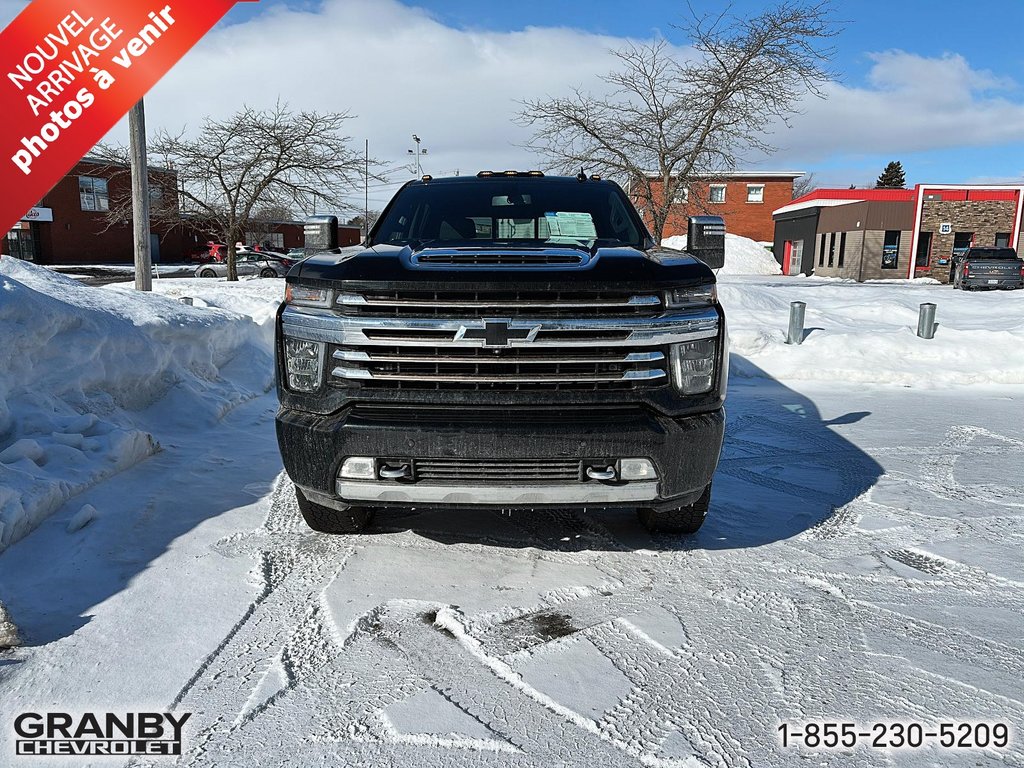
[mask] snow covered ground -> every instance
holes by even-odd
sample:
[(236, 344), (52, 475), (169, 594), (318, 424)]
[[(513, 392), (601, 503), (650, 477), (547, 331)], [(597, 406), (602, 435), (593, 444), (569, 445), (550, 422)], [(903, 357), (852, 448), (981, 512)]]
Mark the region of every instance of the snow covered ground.
[[(723, 268), (718, 271), (719, 276), (736, 275), (781, 275), (781, 268), (769, 251), (757, 242), (745, 237), (726, 233), (726, 260)], [(662, 240), (662, 246), (679, 250), (686, 250), (687, 235), (677, 235)]]
[[(0, 260), (0, 326), (5, 344), (0, 349), (0, 552), (71, 498), (160, 450), (158, 431), (168, 422), (186, 420), (196, 428), (214, 426), (230, 408), (267, 392), (272, 384), (271, 314), (257, 312), (257, 323), (249, 315), (199, 306), (190, 308), (170, 298), (93, 289), (41, 267), (7, 258)], [(164, 281), (159, 289), (172, 293), (178, 281)], [(276, 295), (281, 296), (281, 281), (273, 281)], [(251, 306), (239, 300), (243, 311)]]
[[(964, 294), (929, 284), (861, 284), (810, 278), (725, 276), (720, 291), (729, 316), (733, 352), (727, 440), (707, 524), (690, 540), (647, 535), (630, 514), (382, 513), (367, 536), (324, 537), (303, 528), (276, 451), (267, 338), (282, 281), (159, 281), (166, 298), (50, 282), (0, 261), (0, 328), (29, 336), (18, 349), (40, 372), (74, 338), (65, 386), (0, 369), (9, 419), (0, 446), (30, 438), (48, 452), (45, 463), (19, 458), (14, 468), (34, 477), (75, 467), (52, 434), (83, 405), (114, 403), (96, 416), (111, 430), (149, 434), (162, 447), (143, 461), (86, 487), (0, 556), (0, 595), (25, 645), (0, 654), (0, 721), (7, 729), (19, 711), (189, 711), (183, 765), (652, 766), (1003, 766), (1024, 764), (1024, 559), (1024, 424), (1024, 293)], [(812, 721), (1002, 721), (1018, 729), (1009, 749), (811, 751), (779, 745), (777, 726)], [(95, 397), (121, 375), (173, 371), (172, 383), (133, 402)], [(790, 300), (807, 301), (808, 335), (800, 347), (783, 344)], [(937, 302), (939, 330), (933, 341), (916, 339), (916, 306)], [(160, 341), (161, 355), (128, 346), (137, 333), (140, 345)], [(18, 764), (4, 741), (0, 764)], [(183, 293), (197, 298), (192, 309), (175, 301)]]

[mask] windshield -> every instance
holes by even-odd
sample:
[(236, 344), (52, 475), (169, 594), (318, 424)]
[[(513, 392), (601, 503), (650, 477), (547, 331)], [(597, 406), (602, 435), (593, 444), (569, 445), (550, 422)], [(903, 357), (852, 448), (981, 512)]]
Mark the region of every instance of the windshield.
[(972, 247), (969, 252), (969, 258), (974, 259), (1017, 259), (1017, 254), (1013, 248), (1003, 247), (994, 247), (990, 248), (984, 247)]
[(562, 245), (591, 248), (597, 245), (625, 245), (642, 248), (644, 236), (627, 199), (615, 185), (590, 182), (511, 178), (476, 181), (427, 183), (404, 188), (387, 211), (372, 239), (372, 244), (409, 244), (417, 248), (427, 246), (481, 245), (487, 243), (527, 247)]

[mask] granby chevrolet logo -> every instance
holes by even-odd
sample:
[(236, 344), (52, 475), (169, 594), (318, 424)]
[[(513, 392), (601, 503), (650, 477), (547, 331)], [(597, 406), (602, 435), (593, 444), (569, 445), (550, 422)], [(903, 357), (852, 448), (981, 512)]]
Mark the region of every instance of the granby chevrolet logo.
[(96, 714), (89, 712), (78, 715), (59, 712), (40, 713), (28, 712), (19, 715), (15, 721), (15, 754), (22, 756), (86, 756), (109, 755), (121, 756), (140, 755), (181, 755), (182, 728), (192, 714), (187, 712), (177, 716), (170, 713), (143, 712), (111, 713)]
[(512, 345), (512, 341), (520, 341), (533, 342), (541, 328), (541, 325), (525, 324), (518, 324), (509, 319), (486, 319), (481, 322), (481, 327), (468, 327), (464, 325), (460, 327), (455, 336), (455, 341), (466, 340), (479, 340), (483, 342), (482, 347), (508, 347)]

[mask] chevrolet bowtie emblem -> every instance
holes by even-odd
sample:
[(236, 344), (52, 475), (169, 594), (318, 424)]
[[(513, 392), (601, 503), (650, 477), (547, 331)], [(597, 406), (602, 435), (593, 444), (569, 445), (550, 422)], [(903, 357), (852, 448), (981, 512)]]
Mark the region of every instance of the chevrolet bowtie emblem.
[(513, 341), (523, 341), (532, 342), (541, 328), (541, 325), (513, 325), (512, 321), (501, 319), (485, 319), (479, 327), (468, 327), (464, 325), (456, 332), (455, 341), (466, 340), (483, 340), (483, 347), (509, 347)]

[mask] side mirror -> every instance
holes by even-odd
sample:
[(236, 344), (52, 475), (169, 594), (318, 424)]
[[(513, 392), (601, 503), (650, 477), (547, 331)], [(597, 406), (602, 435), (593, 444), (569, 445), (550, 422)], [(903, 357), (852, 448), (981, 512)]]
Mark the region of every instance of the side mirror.
[(725, 262), (725, 228), (724, 219), (719, 216), (694, 216), (688, 218), (687, 252), (706, 263), (709, 267), (716, 270), (722, 268)]
[(308, 256), (318, 252), (326, 251), (337, 248), (339, 243), (338, 236), (338, 218), (334, 216), (310, 216), (305, 219), (304, 226), (304, 244), (305, 254)]

